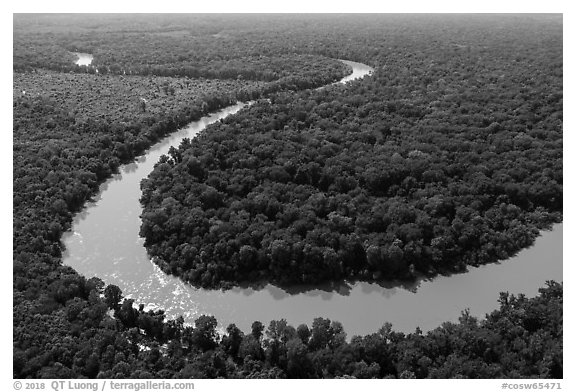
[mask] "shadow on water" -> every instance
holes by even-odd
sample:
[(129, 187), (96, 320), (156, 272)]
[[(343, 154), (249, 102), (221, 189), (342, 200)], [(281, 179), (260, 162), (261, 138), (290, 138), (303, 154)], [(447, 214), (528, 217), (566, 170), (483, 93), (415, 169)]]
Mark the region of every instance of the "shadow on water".
[(378, 293), (387, 298), (394, 296), (400, 289), (416, 294), (423, 284), (431, 283), (441, 278), (448, 278), (467, 274), (475, 270), (501, 265), (516, 257), (521, 253), (533, 248), (537, 239), (544, 233), (552, 231), (555, 223), (552, 223), (542, 229), (529, 246), (523, 248), (509, 255), (506, 259), (492, 261), (487, 263), (475, 265), (462, 265), (453, 270), (446, 269), (437, 271), (428, 275), (419, 274), (411, 278), (387, 280), (383, 279), (356, 278), (319, 283), (301, 284), (284, 284), (273, 281), (261, 280), (253, 282), (243, 281), (230, 287), (220, 288), (222, 292), (231, 291), (248, 297), (260, 291), (266, 291), (277, 301), (291, 296), (300, 295), (311, 297), (320, 297), (325, 300), (331, 299), (333, 295), (344, 296), (350, 296), (354, 288), (360, 287), (361, 291), (366, 294), (374, 294)]
[(411, 280), (385, 280), (363, 279), (352, 279), (333, 281), (314, 284), (298, 284), (294, 285), (284, 284), (262, 280), (255, 282), (243, 281), (232, 287), (219, 289), (224, 292), (230, 291), (248, 296), (260, 291), (266, 291), (275, 299), (279, 300), (296, 295), (303, 295), (311, 297), (319, 297), (328, 300), (334, 295), (343, 296), (350, 296), (354, 287), (361, 286), (363, 293), (372, 293), (381, 292), (383, 296), (388, 297), (394, 294), (398, 288), (415, 293), (422, 282), (428, 280), (428, 278), (418, 278)]
[(126, 173), (133, 173), (137, 170), (139, 162), (134, 162), (124, 165), (123, 170)]

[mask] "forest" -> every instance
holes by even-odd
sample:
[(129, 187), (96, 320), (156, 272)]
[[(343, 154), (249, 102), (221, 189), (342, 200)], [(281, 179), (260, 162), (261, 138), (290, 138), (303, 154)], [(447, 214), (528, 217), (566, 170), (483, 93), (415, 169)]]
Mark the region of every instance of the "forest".
[[(503, 260), (531, 244), (540, 230), (562, 219), (562, 88), (560, 46), (543, 46), (524, 37), (509, 37), (516, 50), (505, 53), (497, 45), (503, 38), (499, 36), (475, 37), (475, 45), (482, 49), (412, 54), (421, 43), (406, 42), (402, 47), (412, 56), (397, 62), (386, 57), (386, 66), (377, 67), (374, 76), (347, 86), (295, 93), (278, 93), (268, 102), (259, 103), (175, 149), (159, 163), (150, 177), (142, 184), (144, 212), (141, 232), (152, 259), (164, 270), (200, 287), (226, 288), (242, 282), (269, 281), (279, 285), (308, 284), (349, 278), (368, 279), (412, 279), (444, 272), (464, 271), (468, 266)], [(384, 61), (370, 58), (372, 65)]]
[[(551, 15), (498, 16), (386, 15), (148, 15), (15, 15), (13, 65), (13, 374), (15, 378), (214, 378), (305, 378), (310, 377), (401, 378), (562, 378), (562, 283), (548, 282), (535, 299), (501, 293), (500, 308), (479, 321), (464, 311), (458, 323), (446, 323), (431, 332), (397, 333), (388, 323), (372, 335), (347, 337), (339, 321), (318, 318), (310, 325), (291, 326), (283, 319), (265, 326), (255, 320), (250, 332), (231, 325), (221, 332), (215, 317), (167, 320), (162, 311), (148, 311), (96, 277), (84, 277), (62, 263), (62, 233), (70, 228), (72, 218), (122, 163), (130, 162), (163, 136), (204, 115), (238, 101), (256, 100), (250, 108), (213, 126), (164, 157), (143, 185), (143, 232), (148, 250), (162, 269), (200, 287), (227, 288), (239, 282), (310, 283), (354, 277), (362, 280), (428, 276), (506, 258), (532, 243), (539, 230), (562, 220), (562, 19)], [(308, 90), (337, 80), (350, 71), (336, 58), (360, 61), (375, 67), (373, 76), (351, 84)], [(91, 66), (76, 66), (74, 52), (94, 53)]]

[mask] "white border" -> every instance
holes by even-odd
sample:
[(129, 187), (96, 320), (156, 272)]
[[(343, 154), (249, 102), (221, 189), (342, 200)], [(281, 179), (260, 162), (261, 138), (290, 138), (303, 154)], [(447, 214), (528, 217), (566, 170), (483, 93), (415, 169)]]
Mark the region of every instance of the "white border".
[[(574, 80), (573, 74), (574, 66), (574, 15), (568, 1), (508, 1), (488, 0), (472, 4), (466, 1), (424, 0), (405, 2), (380, 1), (316, 2), (308, 0), (294, 0), (280, 4), (272, 1), (220, 0), (205, 2), (190, 0), (184, 2), (166, 1), (148, 3), (132, 0), (126, 1), (96, 0), (90, 1), (45, 1), (35, 0), (9, 4), (3, 3), (1, 16), (2, 48), (5, 55), (2, 64), (2, 119), (3, 129), (1, 133), (2, 163), (2, 172), (6, 190), (0, 193), (3, 220), (1, 227), (4, 270), (0, 286), (2, 297), (7, 302), (12, 302), (12, 253), (7, 250), (12, 248), (12, 214), (12, 158), (11, 117), (7, 112), (11, 107), (12, 91), (12, 12), (89, 12), (198, 13), (211, 12), (220, 13), (224, 10), (234, 13), (266, 13), (271, 12), (316, 13), (326, 12), (335, 13), (385, 13), (392, 12), (427, 13), (564, 13), (564, 100), (566, 108), (573, 108), (564, 112), (564, 129), (568, 130), (564, 137), (564, 167), (567, 175), (564, 181), (565, 193), (564, 229), (565, 241), (574, 238), (573, 222), (575, 209), (570, 201), (575, 200), (573, 175), (576, 164), (571, 151), (574, 146), (574, 100), (573, 96)], [(430, 380), (374, 381), (364, 380), (316, 381), (294, 380), (279, 382), (272, 380), (253, 381), (225, 380), (217, 381), (199, 380), (196, 389), (225, 390), (233, 389), (268, 390), (272, 387), (287, 390), (304, 387), (328, 388), (336, 390), (348, 390), (354, 388), (376, 389), (391, 388), (402, 390), (421, 390), (429, 388), (444, 390), (494, 391), (499, 390), (502, 382), (498, 380)], [(564, 360), (565, 378), (562, 382), (562, 390), (575, 390), (570, 387), (574, 378), (568, 369), (574, 369), (572, 332), (574, 325), (574, 313), (571, 309), (575, 292), (571, 284), (566, 284), (565, 330), (569, 332), (564, 335)], [(5, 386), (4, 390), (12, 390), (12, 309), (6, 309), (5, 313), (11, 316), (1, 324), (2, 342), (6, 353), (0, 357), (2, 366), (0, 385)], [(564, 245), (564, 281), (570, 283), (574, 269), (572, 260), (573, 250)]]

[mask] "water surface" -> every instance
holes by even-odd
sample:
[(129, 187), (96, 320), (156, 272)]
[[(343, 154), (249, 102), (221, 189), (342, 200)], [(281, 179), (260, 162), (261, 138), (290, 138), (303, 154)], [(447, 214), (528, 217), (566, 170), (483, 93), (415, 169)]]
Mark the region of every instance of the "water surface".
[(339, 81), (332, 84), (337, 84), (346, 83), (358, 79), (363, 78), (364, 76), (372, 74), (374, 69), (367, 65), (361, 63), (344, 60), (339, 60), (352, 68), (352, 73), (345, 77)]
[(86, 65), (86, 66), (90, 65), (93, 60), (93, 56), (92, 54), (75, 52), (72, 54), (75, 54), (78, 58), (76, 62), (74, 63), (80, 66)]

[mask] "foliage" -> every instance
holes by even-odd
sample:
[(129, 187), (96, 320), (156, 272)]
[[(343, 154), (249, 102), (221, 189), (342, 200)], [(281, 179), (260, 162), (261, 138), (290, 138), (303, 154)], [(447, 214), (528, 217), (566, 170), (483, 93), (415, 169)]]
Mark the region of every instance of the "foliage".
[[(269, 90), (307, 88), (319, 86), (338, 79), (347, 74), (347, 68), (341, 62), (313, 53), (303, 53), (291, 45), (287, 45), (280, 34), (287, 29), (286, 23), (276, 27), (273, 19), (267, 21), (255, 16), (239, 17), (230, 16), (223, 19), (217, 15), (155, 16), (152, 21), (143, 16), (136, 18), (130, 15), (108, 15), (105, 25), (96, 17), (89, 15), (14, 15), (14, 70), (20, 71), (38, 68), (44, 68), (65, 72), (69, 71), (105, 74), (167, 76), (198, 78), (259, 80), (269, 82)], [(95, 55), (91, 66), (78, 66), (74, 64), (76, 57), (72, 52), (87, 52)], [(238, 31), (227, 31), (232, 23)], [(268, 29), (277, 30), (271, 36)], [(254, 30), (254, 22), (261, 26)]]
[[(399, 45), (391, 55), (387, 50), (368, 59), (371, 64), (380, 64), (373, 77), (342, 87), (334, 86), (314, 91), (275, 94), (269, 102), (262, 102), (220, 123), (163, 159), (142, 186), (144, 211), (141, 232), (149, 252), (162, 269), (200, 287), (225, 288), (243, 281), (267, 280), (279, 284), (312, 283), (349, 278), (370, 279), (406, 279), (464, 270), (468, 266), (503, 260), (531, 244), (540, 230), (562, 219), (562, 103), (561, 40), (553, 41), (558, 31), (543, 29), (537, 37), (515, 24), (497, 35), (485, 34), (473, 23), (459, 39), (466, 51), (447, 44), (432, 51), (425, 45), (448, 34), (433, 24), (422, 27), (431, 36), (424, 42), (411, 40), (412, 35), (393, 35), (389, 38)], [(366, 48), (377, 47), (379, 35), (366, 42)]]
[[(163, 311), (147, 311), (98, 278), (87, 279), (61, 263), (61, 234), (69, 228), (72, 217), (113, 172), (172, 130), (236, 100), (270, 98), (180, 149), (173, 149), (144, 186), (147, 207), (144, 230), (151, 250), (168, 238), (173, 225), (181, 225), (186, 238), (176, 238), (177, 258), (163, 246), (165, 269), (185, 276), (205, 249), (187, 241), (196, 229), (213, 240), (215, 259), (201, 261), (203, 269), (228, 272), (221, 255), (231, 251), (225, 242), (240, 229), (239, 241), (254, 237), (232, 251), (241, 269), (254, 269), (251, 279), (275, 279), (271, 273), (293, 262), (289, 252), (305, 255), (306, 279), (324, 279), (322, 265), (334, 266), (330, 278), (369, 270), (368, 275), (386, 260), (382, 274), (412, 274), (427, 269), (415, 260), (426, 260), (425, 247), (436, 250), (433, 268), (453, 267), (458, 253), (468, 264), (507, 256), (532, 240), (537, 228), (562, 218), (562, 20), (556, 16), (232, 15), (14, 15), (13, 178), (13, 373), (15, 378), (562, 377), (562, 284), (552, 283), (533, 299), (502, 295), (500, 308), (480, 322), (465, 313), (458, 324), (448, 323), (424, 335), (394, 333), (388, 324), (377, 333), (349, 340), (337, 321), (316, 319), (310, 328), (276, 320), (267, 328), (255, 321), (249, 334), (230, 326), (222, 334), (207, 315), (191, 327), (182, 318), (167, 321)], [(181, 195), (169, 197), (175, 173), (202, 191), (186, 202), (186, 220), (174, 220), (154, 238), (145, 227), (182, 207)], [(376, 68), (374, 77), (344, 87), (329, 87), (315, 92), (287, 93), (337, 80), (348, 70), (332, 58), (359, 60)], [(217, 287), (240, 276), (201, 275), (187, 279)], [(95, 54), (93, 66), (75, 66), (72, 50)], [(161, 202), (149, 190), (159, 185), (162, 173), (168, 189), (162, 192)], [(284, 227), (270, 231), (277, 213)], [(206, 145), (208, 156), (196, 153)]]

